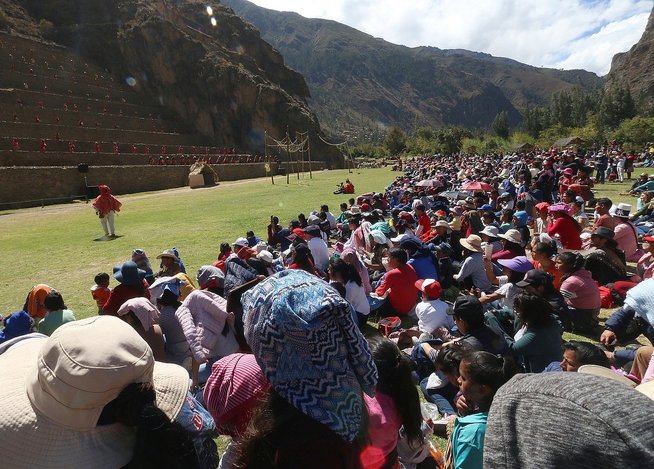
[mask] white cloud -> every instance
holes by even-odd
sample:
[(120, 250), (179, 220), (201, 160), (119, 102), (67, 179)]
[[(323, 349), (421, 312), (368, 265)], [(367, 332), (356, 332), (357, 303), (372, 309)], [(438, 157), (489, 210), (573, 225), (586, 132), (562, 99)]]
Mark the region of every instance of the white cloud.
[(571, 69), (582, 68), (603, 75), (608, 72), (613, 55), (627, 50), (638, 41), (643, 32), (653, 4), (651, 0), (404, 0), (250, 0), (261, 6), (282, 11), (294, 11), (307, 17), (332, 19), (388, 41), (413, 47), (426, 45), (447, 49), (458, 48), (484, 52), (497, 56), (507, 57), (536, 66)]

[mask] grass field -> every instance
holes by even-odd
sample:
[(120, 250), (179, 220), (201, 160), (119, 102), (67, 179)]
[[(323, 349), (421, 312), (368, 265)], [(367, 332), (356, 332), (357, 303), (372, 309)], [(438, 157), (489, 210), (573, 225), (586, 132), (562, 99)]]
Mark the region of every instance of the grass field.
[(90, 294), (93, 278), (99, 272), (111, 272), (112, 266), (130, 259), (133, 248), (144, 249), (156, 270), (158, 264), (155, 258), (158, 253), (173, 246), (177, 247), (189, 273), (194, 276), (200, 266), (215, 261), (220, 243), (233, 241), (250, 229), (264, 239), (271, 215), (277, 215), (284, 225), (301, 213), (307, 214), (326, 202), (333, 213), (340, 214), (338, 206), (351, 196), (333, 194), (337, 184), (350, 176), (359, 194), (384, 188), (396, 175), (388, 169), (363, 169), (350, 173), (346, 170), (313, 172), (313, 180), (307, 174), (298, 179), (293, 173), (287, 186), (285, 177), (276, 177), (272, 186), (270, 178), (225, 182), (216, 187), (191, 190), (186, 188), (142, 194), (119, 196), (124, 206), (116, 219), (116, 231), (121, 237), (111, 241), (94, 241), (103, 234), (99, 221), (90, 205), (82, 203), (0, 212), (0, 245), (4, 254), (0, 271), (0, 313), (6, 314), (20, 309), (30, 288), (37, 283), (45, 283), (56, 288), (62, 293), (67, 305), (80, 319), (98, 313)]

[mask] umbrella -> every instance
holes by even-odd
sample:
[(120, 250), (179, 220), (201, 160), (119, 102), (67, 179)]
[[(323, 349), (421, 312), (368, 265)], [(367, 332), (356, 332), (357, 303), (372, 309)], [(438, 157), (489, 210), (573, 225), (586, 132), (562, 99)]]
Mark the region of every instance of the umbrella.
[(484, 191), (488, 192), (492, 190), (493, 190), (493, 186), (487, 183), (476, 181), (470, 181), (472, 182), (465, 183), (462, 187), (463, 190), (468, 191)]
[(468, 193), (459, 191), (447, 191), (439, 194), (441, 196), (445, 197), (449, 199), (460, 200), (466, 199), (469, 195)]
[(439, 188), (443, 185), (440, 181), (431, 179), (426, 179), (421, 181), (416, 184), (416, 187), (434, 187)]

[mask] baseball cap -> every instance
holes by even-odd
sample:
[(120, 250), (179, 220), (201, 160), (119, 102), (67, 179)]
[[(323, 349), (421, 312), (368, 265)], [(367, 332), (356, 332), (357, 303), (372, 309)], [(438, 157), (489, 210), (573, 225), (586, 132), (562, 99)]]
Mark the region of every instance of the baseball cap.
[(440, 284), (437, 280), (433, 279), (421, 279), (415, 282), (415, 287), (421, 291), (427, 294), (428, 297), (433, 298), (439, 298), (442, 292), (442, 288)]
[(532, 286), (536, 287), (540, 286), (545, 285), (552, 282), (553, 278), (550, 274), (546, 272), (541, 270), (534, 269), (527, 272), (523, 280), (516, 283), (516, 286), (521, 287)]
[(643, 239), (643, 241), (650, 243), (654, 242), (654, 236), (645, 236), (641, 239)]
[(467, 321), (470, 318), (477, 316), (483, 316), (483, 306), (477, 297), (469, 295), (470, 296), (463, 296), (458, 298), (455, 302), (452, 309), (448, 310), (447, 314), (455, 316)]

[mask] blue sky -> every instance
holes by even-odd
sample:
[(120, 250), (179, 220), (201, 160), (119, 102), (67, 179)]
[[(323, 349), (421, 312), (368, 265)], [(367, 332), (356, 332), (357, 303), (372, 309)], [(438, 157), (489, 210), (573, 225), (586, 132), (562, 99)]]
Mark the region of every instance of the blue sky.
[(488, 53), (496, 56), (507, 57), (532, 65), (569, 69), (581, 68), (603, 75), (608, 73), (613, 55), (627, 50), (640, 39), (654, 4), (654, 0), (250, 0), (261, 6), (282, 11), (294, 11), (304, 16), (331, 19), (394, 43), (412, 47), (426, 45), (447, 49), (458, 48)]

